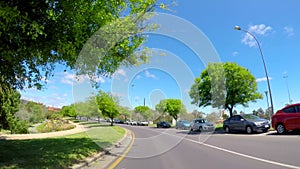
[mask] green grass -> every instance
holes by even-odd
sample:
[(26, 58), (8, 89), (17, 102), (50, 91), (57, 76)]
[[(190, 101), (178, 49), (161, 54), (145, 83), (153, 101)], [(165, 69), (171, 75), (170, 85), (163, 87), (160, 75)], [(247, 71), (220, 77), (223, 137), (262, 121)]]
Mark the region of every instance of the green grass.
[(103, 150), (105, 147), (110, 146), (115, 142), (122, 138), (125, 132), (124, 129), (117, 126), (110, 127), (106, 126), (104, 127), (95, 127), (86, 132), (79, 133), (62, 137), (41, 139), (17, 140), (0, 140), (0, 168), (6, 169), (19, 168), (29, 169), (56, 168), (67, 168), (85, 158)]
[(223, 123), (217, 123), (219, 124), (215, 124), (215, 130), (223, 130)]

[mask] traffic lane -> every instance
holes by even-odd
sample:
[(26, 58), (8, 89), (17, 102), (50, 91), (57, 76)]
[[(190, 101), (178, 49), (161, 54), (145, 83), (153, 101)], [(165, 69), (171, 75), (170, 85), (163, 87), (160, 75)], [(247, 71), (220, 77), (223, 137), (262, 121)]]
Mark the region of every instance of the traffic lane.
[[(291, 165), (300, 166), (300, 137), (283, 137), (256, 135), (232, 134), (225, 134), (221, 135), (217, 134), (212, 136), (204, 142), (207, 144), (215, 146), (236, 152), (264, 159), (278, 162)], [(196, 141), (199, 141), (200, 134), (199, 136), (195, 135), (190, 135), (187, 137)]]
[[(282, 169), (283, 167), (243, 157), (232, 154), (226, 152), (220, 151), (216, 149), (205, 146), (200, 143), (187, 138), (184, 138), (175, 146), (167, 151), (162, 153), (158, 152), (154, 156), (143, 158), (128, 157), (126, 156), (120, 164), (116, 168), (124, 169), (147, 168), (198, 168), (225, 168), (223, 169), (233, 168), (254, 169), (252, 168), (275, 169)], [(163, 131), (162, 132), (161, 136), (164, 135), (164, 139), (169, 140), (173, 140), (179, 137)], [(135, 149), (142, 148), (138, 143), (136, 147), (132, 147), (131, 151), (135, 151)], [(139, 128), (134, 131), (139, 131), (135, 134), (138, 135), (138, 132), (144, 132), (148, 130), (140, 131), (144, 129), (139, 129)], [(153, 144), (146, 146), (151, 149), (154, 145)], [(154, 130), (157, 132), (159, 130)], [(147, 151), (147, 149), (144, 150)]]
[(177, 136), (172, 136), (172, 139), (170, 139), (170, 134), (166, 134), (172, 130), (167, 129), (143, 127), (144, 126), (124, 126), (128, 129), (134, 132), (135, 136), (134, 143), (131, 150), (126, 156), (126, 157), (131, 158), (147, 158), (159, 155), (164, 153), (168, 151), (174, 147), (182, 141), (183, 137)]

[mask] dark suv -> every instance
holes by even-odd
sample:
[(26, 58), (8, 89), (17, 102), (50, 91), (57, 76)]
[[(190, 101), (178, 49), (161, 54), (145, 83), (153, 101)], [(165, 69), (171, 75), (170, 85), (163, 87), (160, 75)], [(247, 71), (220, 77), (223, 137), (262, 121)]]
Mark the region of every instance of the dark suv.
[(295, 104), (289, 105), (276, 112), (276, 114), (272, 116), (272, 127), (277, 130), (278, 135), (279, 134), (282, 134), (290, 130), (295, 130), (300, 129), (300, 103)]
[(257, 116), (250, 114), (246, 114), (244, 115), (235, 115), (229, 118), (223, 122), (223, 127), (225, 131), (226, 132), (228, 133), (232, 131), (245, 131), (249, 134), (253, 132), (259, 132), (257, 131), (267, 132), (270, 127), (270, 123), (267, 119), (263, 119)]

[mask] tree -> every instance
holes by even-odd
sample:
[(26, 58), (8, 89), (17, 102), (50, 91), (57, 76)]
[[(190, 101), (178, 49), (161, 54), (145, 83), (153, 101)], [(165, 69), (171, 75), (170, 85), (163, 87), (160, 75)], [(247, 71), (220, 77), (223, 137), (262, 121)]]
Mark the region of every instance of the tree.
[(178, 117), (178, 115), (182, 110), (183, 108), (185, 111), (185, 108), (181, 101), (182, 100), (176, 99), (164, 99), (166, 100), (161, 100), (160, 103), (155, 106), (157, 111), (158, 111), (163, 114), (167, 113), (171, 116), (177, 121)]
[(137, 106), (136, 108), (135, 106), (134, 112), (136, 113), (140, 113), (146, 121), (147, 119), (148, 121), (148, 118), (154, 115), (151, 109), (147, 106)]
[(166, 105), (167, 103), (166, 102), (168, 101), (164, 100), (160, 100), (160, 101), (155, 107), (155, 108), (160, 114), (164, 114), (166, 109)]
[(194, 111), (190, 114), (192, 114), (194, 118), (202, 118), (204, 113), (202, 112), (197, 111), (199, 110), (192, 110)]
[(117, 101), (112, 95), (112, 94), (107, 92), (107, 93), (100, 90), (97, 95), (96, 98), (97, 104), (99, 109), (103, 116), (108, 117), (111, 119), (111, 126), (113, 126), (113, 119), (119, 115), (119, 113), (117, 105)]
[(63, 106), (61, 110), (61, 114), (64, 116), (73, 117), (75, 118), (76, 117), (76, 113), (74, 107), (74, 105), (69, 105), (71, 106)]
[[(103, 44), (111, 46), (104, 47), (107, 50), (94, 71), (101, 75), (111, 75), (121, 64), (132, 65), (143, 62), (147, 60), (143, 52), (140, 56), (134, 55), (135, 50), (139, 48), (146, 38), (142, 33), (147, 27), (143, 26), (146, 12), (154, 11), (156, 0), (84, 0), (65, 1), (51, 0), (41, 0), (37, 1), (29, 0), (0, 1), (0, 49), (0, 67), (1, 83), (7, 83), (9, 87), (22, 89), (26, 86), (31, 87), (36, 86), (39, 90), (47, 79), (53, 75), (53, 69), (57, 63), (66, 65), (72, 69), (76, 68), (78, 57), (86, 41), (97, 31), (106, 26), (108, 28), (103, 30), (107, 37), (94, 43), (94, 49), (103, 47)], [(106, 40), (114, 37), (115, 44), (109, 44)], [(81, 64), (82, 68), (88, 68)]]
[(214, 112), (211, 113), (206, 116), (206, 118), (207, 120), (214, 123), (218, 122), (219, 118), (220, 120), (220, 115), (219, 117), (218, 113)]
[(19, 119), (15, 117), (15, 113), (19, 110), (20, 99), (20, 95), (21, 96), (19, 92), (9, 87), (0, 85), (0, 130), (2, 129), (6, 129), (11, 131), (11, 133), (28, 133), (28, 126), (25, 121), (19, 120)]
[(237, 105), (241, 105), (246, 106), (249, 101), (255, 102), (257, 99), (261, 99), (262, 95), (257, 92), (257, 85), (254, 76), (246, 69), (240, 66), (235, 63), (225, 62), (227, 63), (212, 63), (208, 64), (207, 68), (201, 73), (200, 77), (196, 78), (195, 82), (192, 86), (189, 94), (192, 99), (192, 104), (198, 105), (199, 107), (204, 106), (209, 106), (215, 107), (228, 109), (231, 117), (233, 114), (233, 108)]
[(123, 116), (123, 120), (126, 121), (128, 120), (126, 119), (130, 116), (131, 112), (131, 109), (130, 111), (128, 107), (118, 106), (118, 110), (120, 114), (120, 116)]

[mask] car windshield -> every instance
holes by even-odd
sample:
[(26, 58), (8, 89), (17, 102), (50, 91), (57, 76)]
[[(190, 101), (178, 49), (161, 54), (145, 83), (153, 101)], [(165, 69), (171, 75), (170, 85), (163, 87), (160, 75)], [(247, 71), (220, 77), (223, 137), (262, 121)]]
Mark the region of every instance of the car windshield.
[(245, 114), (247, 115), (243, 115), (244, 118), (248, 120), (257, 120), (261, 119), (257, 116), (249, 114)]
[(182, 123), (186, 124), (187, 123), (191, 123), (189, 121), (185, 120), (183, 120)]

